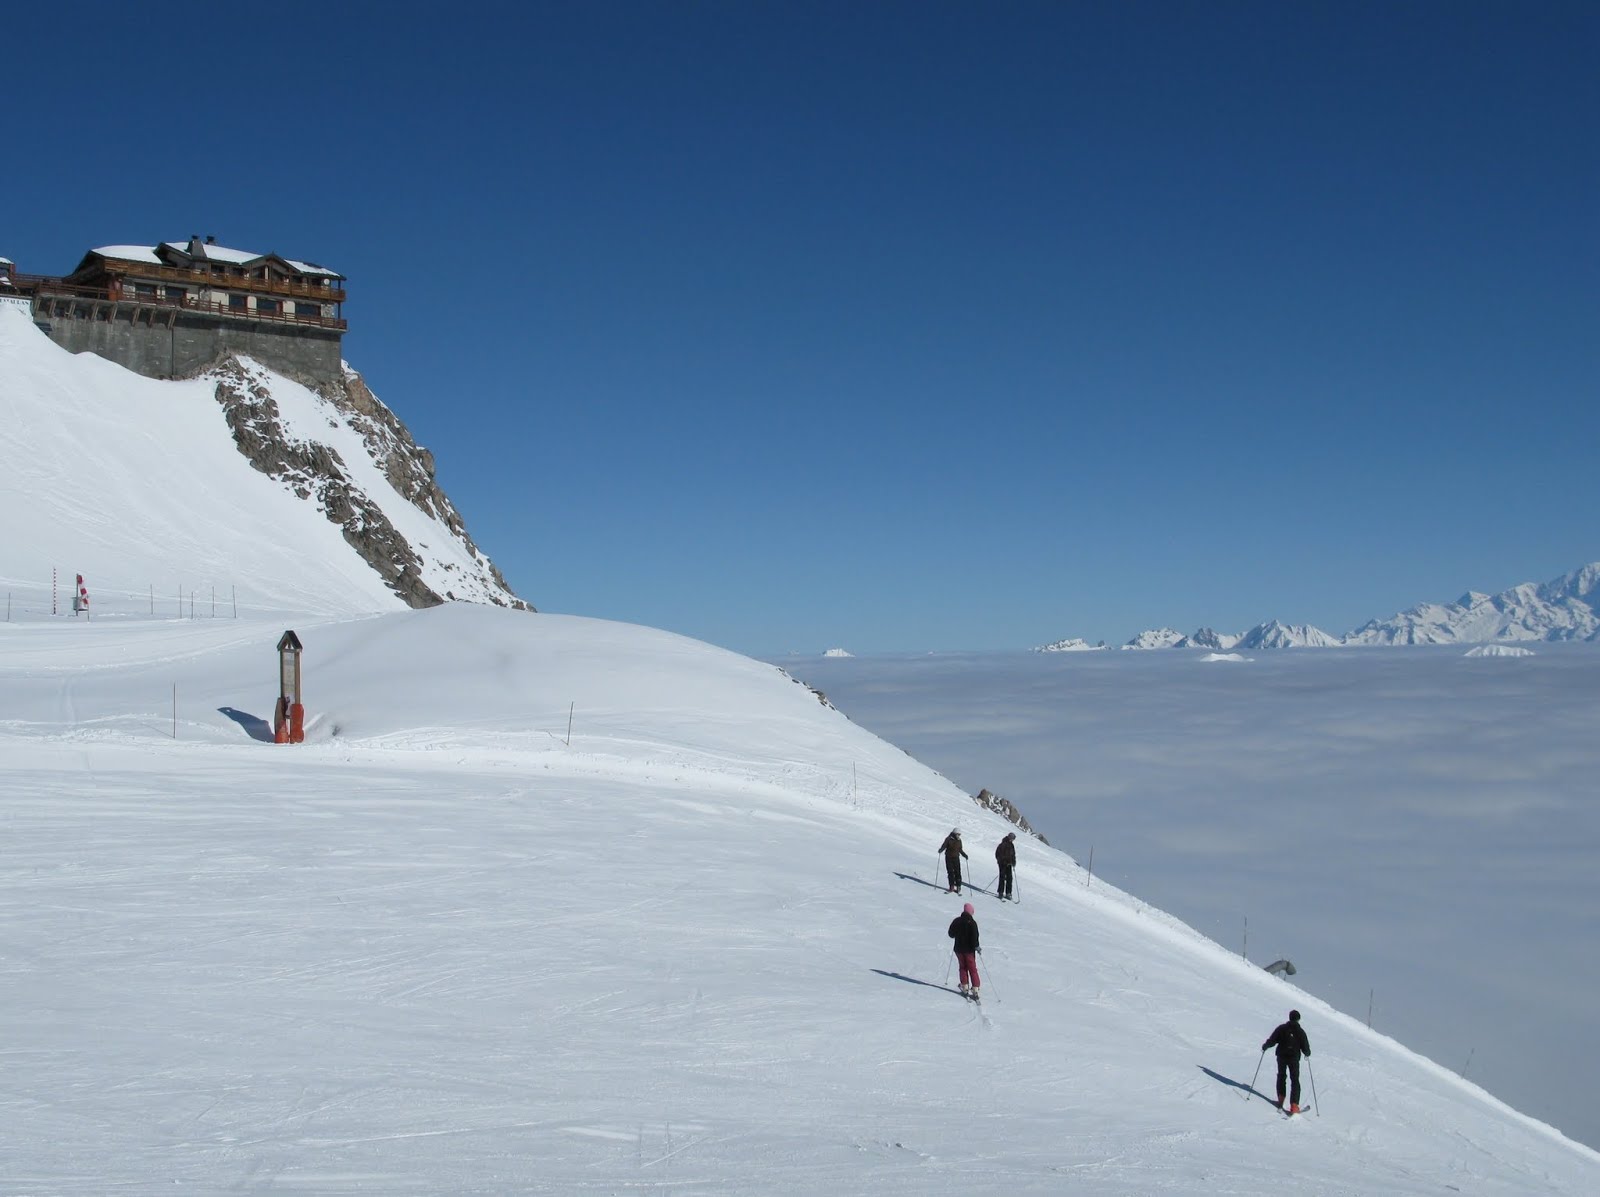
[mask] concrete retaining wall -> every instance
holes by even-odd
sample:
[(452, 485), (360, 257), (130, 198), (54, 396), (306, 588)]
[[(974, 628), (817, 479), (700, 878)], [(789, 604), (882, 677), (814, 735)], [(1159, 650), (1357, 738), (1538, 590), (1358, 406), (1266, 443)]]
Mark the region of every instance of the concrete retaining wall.
[(294, 379), (314, 382), (338, 380), (341, 376), (341, 335), (338, 331), (281, 323), (224, 318), (192, 313), (157, 313), (153, 323), (147, 323), (149, 310), (118, 304), (110, 320), (56, 313), (35, 315), (55, 343), (72, 352), (92, 352), (147, 377), (168, 379), (194, 377), (228, 354), (247, 355)]

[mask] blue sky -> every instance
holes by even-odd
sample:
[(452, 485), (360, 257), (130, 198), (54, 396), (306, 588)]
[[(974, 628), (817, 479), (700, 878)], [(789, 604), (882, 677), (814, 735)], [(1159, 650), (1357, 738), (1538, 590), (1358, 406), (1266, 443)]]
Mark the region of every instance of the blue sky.
[(645, 622), (748, 652), (1020, 648), (1071, 635), (1118, 642), (1149, 626), (1244, 628), (1271, 617), (1341, 632), (1414, 603), (1545, 579), (1600, 557), (1592, 467), (1600, 433), (1600, 8), (1588, 3), (1180, 4), (729, 3), (422, 6), (345, 4), (85, 6), (7, 12), (9, 104), (0, 247), (26, 273), (65, 273), (88, 247), (213, 235), (223, 244), (323, 262), (349, 276), (345, 355), (438, 458), (440, 480), (515, 588), (542, 609)]

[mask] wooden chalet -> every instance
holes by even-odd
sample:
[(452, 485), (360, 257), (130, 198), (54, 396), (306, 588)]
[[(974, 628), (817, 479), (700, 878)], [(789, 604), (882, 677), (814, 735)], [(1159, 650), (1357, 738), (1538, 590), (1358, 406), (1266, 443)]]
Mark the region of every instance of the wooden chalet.
[(307, 325), (343, 333), (344, 276), (319, 264), (288, 259), (274, 253), (260, 254), (217, 245), (214, 239), (195, 236), (186, 243), (167, 242), (156, 246), (108, 246), (89, 251), (73, 272), (63, 277), (17, 276), (15, 285), (33, 296), (40, 315), (64, 315), (75, 305), (128, 305), (144, 310), (147, 322), (184, 311), (235, 319)]

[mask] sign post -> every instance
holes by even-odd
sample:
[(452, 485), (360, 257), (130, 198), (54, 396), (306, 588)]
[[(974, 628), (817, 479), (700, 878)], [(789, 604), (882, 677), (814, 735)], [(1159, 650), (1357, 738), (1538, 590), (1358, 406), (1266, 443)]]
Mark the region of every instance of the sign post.
[(304, 737), (304, 714), (301, 685), (301, 654), (304, 646), (292, 630), (286, 630), (278, 643), (279, 661), (280, 693), (275, 709), (274, 722), (274, 739), (276, 743), (301, 743)]

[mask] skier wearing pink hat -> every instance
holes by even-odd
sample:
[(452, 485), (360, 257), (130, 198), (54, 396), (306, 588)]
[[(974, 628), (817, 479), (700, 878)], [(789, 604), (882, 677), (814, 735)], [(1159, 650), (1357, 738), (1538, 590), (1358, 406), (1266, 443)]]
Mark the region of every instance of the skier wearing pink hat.
[(980, 982), (976, 959), (981, 952), (979, 929), (974, 916), (974, 908), (970, 902), (963, 906), (963, 912), (949, 926), (948, 935), (954, 942), (954, 950), (960, 966), (960, 988), (963, 996), (978, 1002)]

